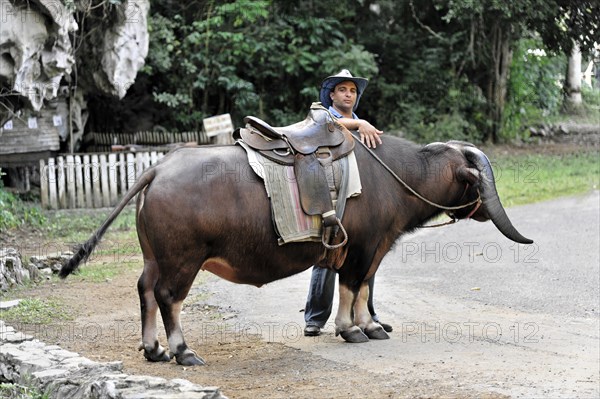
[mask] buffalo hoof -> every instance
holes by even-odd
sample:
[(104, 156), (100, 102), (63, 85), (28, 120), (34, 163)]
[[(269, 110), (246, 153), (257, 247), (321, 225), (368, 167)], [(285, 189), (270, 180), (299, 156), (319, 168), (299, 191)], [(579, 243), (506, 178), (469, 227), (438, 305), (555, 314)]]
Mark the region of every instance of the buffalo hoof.
[(366, 328), (364, 332), (369, 339), (375, 339), (379, 340), (390, 339), (390, 337), (387, 333), (382, 326), (378, 325), (375, 328), (371, 329)]
[(171, 358), (164, 348), (157, 344), (153, 346), (145, 345), (142, 343), (138, 349), (144, 351), (144, 356), (148, 361), (155, 362), (170, 362)]
[(346, 342), (355, 343), (361, 343), (368, 342), (369, 339), (358, 326), (354, 326), (349, 329), (339, 333)]
[(180, 354), (175, 355), (176, 361), (178, 364), (185, 366), (199, 366), (206, 365), (205, 361), (200, 357), (196, 355), (192, 350), (188, 350)]

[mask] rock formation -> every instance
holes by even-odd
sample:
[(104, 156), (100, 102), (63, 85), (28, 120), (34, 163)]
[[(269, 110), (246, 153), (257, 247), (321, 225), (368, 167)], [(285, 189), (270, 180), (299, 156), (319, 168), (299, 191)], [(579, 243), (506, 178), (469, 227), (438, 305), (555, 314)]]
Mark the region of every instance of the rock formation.
[[(15, 117), (8, 110), (12, 105), (15, 110), (21, 102), (26, 105), (21, 115), (32, 114), (40, 117), (39, 111), (51, 101), (62, 101), (68, 105), (63, 111), (62, 120), (70, 125), (68, 129), (62, 129), (61, 141), (70, 140), (77, 142), (81, 137), (85, 120), (85, 95), (92, 93), (123, 98), (143, 64), (148, 51), (148, 38), (147, 19), (149, 8), (149, 0), (125, 0), (119, 3), (90, 0), (78, 2), (64, 2), (56, 0), (0, 0), (0, 93), (6, 99), (10, 96), (25, 101), (13, 101), (5, 107), (0, 107), (0, 123)], [(73, 129), (78, 137), (73, 136)]]

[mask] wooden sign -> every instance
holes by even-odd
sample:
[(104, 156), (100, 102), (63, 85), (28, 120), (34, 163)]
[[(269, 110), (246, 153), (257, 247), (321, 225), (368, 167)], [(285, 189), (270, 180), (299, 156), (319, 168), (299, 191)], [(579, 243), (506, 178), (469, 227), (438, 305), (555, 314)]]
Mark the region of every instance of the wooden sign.
[(232, 134), (234, 129), (230, 114), (223, 114), (208, 118), (203, 120), (204, 129), (206, 133), (208, 138), (224, 134)]

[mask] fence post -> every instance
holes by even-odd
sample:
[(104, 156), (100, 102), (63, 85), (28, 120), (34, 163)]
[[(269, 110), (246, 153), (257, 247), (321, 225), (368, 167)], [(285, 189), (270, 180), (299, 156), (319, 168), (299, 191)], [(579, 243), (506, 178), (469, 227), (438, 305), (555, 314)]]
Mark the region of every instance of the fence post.
[(57, 159), (57, 167), (56, 171), (57, 171), (58, 193), (58, 204), (60, 209), (67, 209), (66, 187), (66, 183), (65, 168), (64, 158), (60, 155)]
[(81, 156), (77, 155), (74, 157), (75, 169), (76, 193), (76, 208), (84, 208), (85, 205), (84, 188), (82, 165)]
[(75, 184), (75, 170), (74, 159), (73, 155), (66, 155), (66, 177), (68, 201), (68, 208), (71, 209), (75, 208), (76, 197)]
[(118, 185), (117, 178), (117, 158), (115, 153), (109, 153), (108, 156), (109, 180), (110, 192), (110, 205), (112, 206), (117, 203), (118, 196), (117, 189)]
[(124, 153), (120, 153), (118, 154), (119, 160), (119, 167), (120, 189), (120, 194), (123, 195), (127, 192), (127, 174), (126, 161), (126, 157)]
[(136, 164), (134, 155), (132, 153), (128, 153), (127, 156), (127, 175), (128, 189), (130, 189), (133, 185), (136, 179)]
[(102, 207), (106, 207), (110, 206), (110, 196), (108, 180), (108, 171), (107, 158), (105, 154), (99, 154), (100, 168), (100, 177), (102, 200)]
[(85, 187), (85, 204), (86, 208), (93, 208), (94, 204), (93, 202), (92, 181), (92, 173), (91, 169), (90, 159), (89, 155), (84, 155), (83, 158), (84, 185)]
[(152, 151), (150, 154), (150, 165), (153, 165), (157, 163), (158, 161), (157, 153), (156, 151)]
[(139, 153), (139, 152), (135, 154), (136, 168), (136, 174), (135, 176), (136, 180), (140, 177), (143, 171), (143, 165), (141, 153)]
[(91, 165), (92, 169), (91, 171), (93, 191), (93, 198), (94, 208), (101, 208), (102, 206), (101, 190), (100, 183), (100, 170), (98, 156), (97, 154), (93, 154), (91, 158)]
[(48, 172), (49, 194), (50, 209), (58, 209), (58, 206), (56, 192), (56, 180), (55, 159), (50, 157), (48, 160)]
[(45, 161), (42, 158), (40, 161), (40, 182), (41, 198), (42, 208), (48, 208), (49, 205), (48, 200), (48, 180), (49, 176)]

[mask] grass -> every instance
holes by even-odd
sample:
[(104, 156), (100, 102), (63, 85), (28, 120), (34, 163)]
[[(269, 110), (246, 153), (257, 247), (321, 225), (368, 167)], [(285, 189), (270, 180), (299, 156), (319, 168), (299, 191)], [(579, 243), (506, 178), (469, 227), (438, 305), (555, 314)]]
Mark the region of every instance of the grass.
[[(107, 217), (111, 210), (94, 211), (84, 210), (52, 211), (48, 211), (46, 217), (47, 221), (43, 227), (43, 231), (48, 238), (53, 239), (59, 238), (66, 241), (75, 242), (82, 242), (88, 239), (93, 232), (97, 230)], [(108, 232), (119, 240), (137, 240), (135, 228), (135, 211), (134, 207), (129, 207), (124, 209), (111, 226)], [(120, 233), (115, 236), (116, 231)]]
[(0, 319), (7, 321), (10, 325), (10, 321), (17, 321), (24, 324), (50, 324), (59, 321), (65, 321), (72, 320), (72, 316), (65, 310), (66, 307), (58, 299), (44, 299), (31, 298), (24, 299), (15, 307), (5, 310), (0, 311)]
[(511, 206), (538, 202), (564, 196), (579, 194), (598, 189), (600, 185), (600, 160), (598, 151), (591, 151), (582, 153), (566, 154), (549, 154), (505, 155), (496, 157), (492, 160), (496, 181), (497, 188), (504, 206)]
[(18, 384), (8, 383), (0, 383), (0, 398), (21, 399), (48, 399), (50, 396), (47, 394), (43, 393), (36, 387), (31, 387)]
[(96, 283), (108, 281), (112, 280), (120, 274), (126, 271), (136, 269), (141, 269), (142, 261), (134, 261), (132, 258), (128, 259), (118, 259), (113, 262), (102, 262), (98, 263), (91, 257), (91, 261), (84, 265), (81, 265), (77, 272), (72, 277), (72, 279)]

